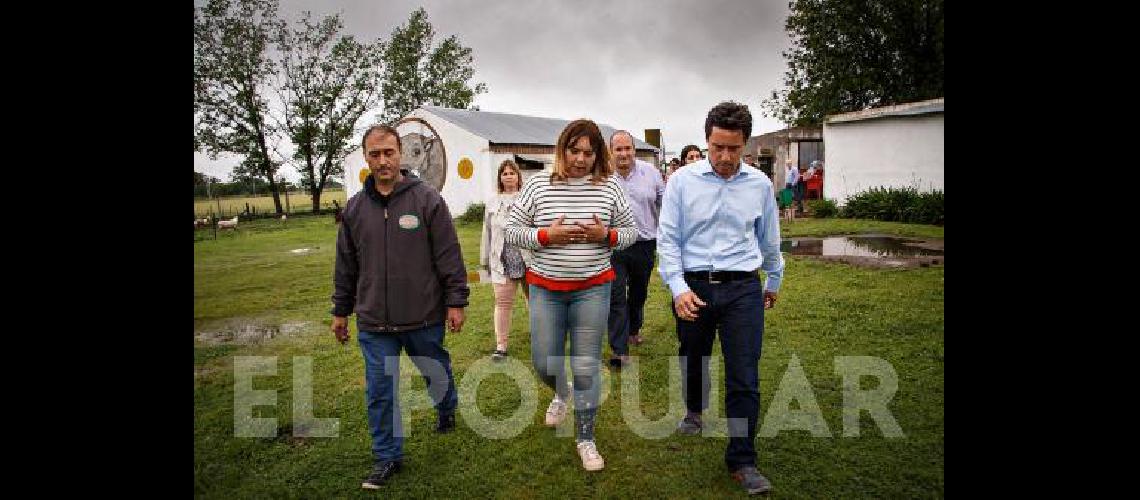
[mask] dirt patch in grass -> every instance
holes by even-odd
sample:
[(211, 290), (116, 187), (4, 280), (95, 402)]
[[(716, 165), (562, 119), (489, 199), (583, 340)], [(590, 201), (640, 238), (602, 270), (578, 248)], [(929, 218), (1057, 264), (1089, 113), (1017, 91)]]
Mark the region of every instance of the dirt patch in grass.
[(195, 331), (195, 340), (208, 345), (252, 345), (261, 343), (275, 338), (299, 335), (312, 328), (314, 323), (310, 321), (277, 323), (270, 321), (250, 319), (232, 319), (212, 328)]

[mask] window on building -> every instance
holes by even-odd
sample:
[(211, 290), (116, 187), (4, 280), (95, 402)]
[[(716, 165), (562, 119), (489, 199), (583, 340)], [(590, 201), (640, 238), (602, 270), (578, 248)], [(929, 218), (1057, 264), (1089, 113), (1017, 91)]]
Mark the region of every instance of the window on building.
[(824, 158), (824, 147), (822, 141), (802, 141), (798, 143), (799, 152), (798, 157), (798, 165), (799, 169), (803, 170), (807, 169), (812, 162), (818, 160), (822, 161)]

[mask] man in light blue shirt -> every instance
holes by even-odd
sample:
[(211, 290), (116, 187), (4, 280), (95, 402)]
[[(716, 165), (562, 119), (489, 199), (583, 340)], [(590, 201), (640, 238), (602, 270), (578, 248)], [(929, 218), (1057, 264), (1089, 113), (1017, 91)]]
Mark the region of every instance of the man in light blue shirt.
[(789, 158), (786, 163), (785, 176), (785, 187), (794, 190), (799, 180), (800, 174), (798, 170), (791, 159)]
[[(751, 494), (770, 490), (770, 482), (757, 471), (754, 441), (759, 413), (758, 369), (764, 325), (764, 310), (774, 307), (785, 266), (780, 250), (779, 218), (771, 182), (759, 169), (741, 163), (744, 145), (751, 132), (752, 117), (746, 105), (724, 101), (711, 109), (704, 124), (709, 156), (676, 172), (665, 189), (658, 230), (659, 273), (672, 292), (683, 384), (682, 390), (688, 413), (677, 427), (680, 433), (697, 434), (702, 428), (701, 414), (707, 406), (709, 386), (708, 364), (714, 340), (719, 329), (725, 376), (725, 405), (730, 439), (724, 460), (734, 479)], [(764, 270), (768, 281), (762, 284), (756, 270)]]
[(649, 163), (636, 159), (633, 138), (629, 132), (620, 129), (611, 135), (610, 146), (615, 168), (614, 177), (622, 187), (633, 214), (637, 227), (638, 237), (633, 245), (623, 250), (615, 250), (610, 260), (616, 276), (611, 288), (611, 300), (608, 321), (609, 338), (612, 354), (609, 365), (618, 369), (628, 362), (628, 346), (642, 344), (640, 330), (643, 324), (643, 311), (655, 258), (658, 217), (665, 188), (665, 183), (659, 171)]

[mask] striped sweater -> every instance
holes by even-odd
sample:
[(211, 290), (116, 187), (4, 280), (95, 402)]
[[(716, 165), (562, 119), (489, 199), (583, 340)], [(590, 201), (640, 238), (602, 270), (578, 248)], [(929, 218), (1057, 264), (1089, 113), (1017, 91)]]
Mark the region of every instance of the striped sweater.
[[(544, 173), (531, 177), (522, 188), (505, 228), (507, 244), (534, 250), (528, 264), (527, 281), (545, 288), (562, 291), (576, 290), (610, 281), (615, 277), (610, 262), (612, 249), (625, 249), (636, 241), (637, 231), (632, 213), (620, 184), (611, 176), (603, 184), (594, 184), (586, 177), (551, 183), (550, 174)], [(560, 245), (544, 245), (545, 238), (540, 238), (540, 230), (550, 226), (560, 215), (565, 215), (564, 226), (579, 221), (584, 224), (592, 223), (595, 213), (603, 225), (613, 230), (607, 243), (579, 243)]]

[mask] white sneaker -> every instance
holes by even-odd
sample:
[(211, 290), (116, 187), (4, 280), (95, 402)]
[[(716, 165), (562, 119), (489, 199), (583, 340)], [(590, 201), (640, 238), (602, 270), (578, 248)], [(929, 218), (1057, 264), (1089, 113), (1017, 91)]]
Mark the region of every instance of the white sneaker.
[(545, 420), (545, 425), (551, 427), (556, 427), (564, 420), (567, 414), (567, 404), (559, 399), (557, 398), (553, 398), (546, 411)]
[(598, 452), (594, 440), (577, 442), (577, 449), (583, 465), (584, 469), (588, 471), (596, 471), (604, 469), (604, 460)]

